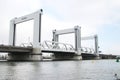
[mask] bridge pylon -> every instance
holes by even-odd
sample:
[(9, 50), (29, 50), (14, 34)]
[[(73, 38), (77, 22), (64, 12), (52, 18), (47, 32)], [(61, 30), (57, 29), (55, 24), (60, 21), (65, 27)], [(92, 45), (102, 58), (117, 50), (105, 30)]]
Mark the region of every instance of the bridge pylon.
[[(56, 42), (59, 42), (59, 35), (67, 34), (74, 33), (75, 35), (75, 54), (74, 55), (68, 54), (70, 55), (63, 54), (65, 53), (62, 54), (54, 53), (54, 59), (65, 59), (63, 58), (67, 59), (71, 59), (80, 60), (82, 59), (81, 52), (81, 27), (77, 26), (73, 27), (75, 28), (61, 30), (53, 30), (53, 39), (52, 40)], [(57, 45), (57, 44), (56, 43), (56, 45)]]
[(23, 53), (25, 54), (21, 53), (23, 54), (19, 53), (21, 54), (16, 53), (12, 54), (12, 53), (13, 52), (9, 53), (8, 60), (39, 60), (37, 61), (42, 60), (41, 47), (40, 49), (41, 37), (41, 17), (43, 10), (41, 9), (31, 14), (26, 15), (21, 17), (12, 19), (10, 22), (10, 26), (9, 39), (9, 45), (11, 46), (15, 46), (16, 40), (16, 24), (18, 24), (26, 21), (33, 20), (34, 20), (33, 35), (33, 44), (32, 48), (33, 46), (33, 51), (32, 52), (28, 54), (29, 53)]
[(94, 40), (94, 44), (95, 48), (94, 49), (95, 51), (94, 52), (95, 58), (93, 59), (100, 59), (99, 55), (99, 51), (98, 40), (98, 36), (97, 35), (93, 35), (93, 36), (82, 37), (81, 40), (88, 40), (93, 39)]

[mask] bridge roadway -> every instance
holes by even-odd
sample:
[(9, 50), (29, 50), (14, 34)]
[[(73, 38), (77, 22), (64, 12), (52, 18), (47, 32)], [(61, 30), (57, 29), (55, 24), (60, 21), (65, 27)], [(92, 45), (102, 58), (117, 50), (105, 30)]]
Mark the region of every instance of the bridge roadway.
[[(14, 46), (4, 45), (0, 45), (0, 52), (6, 52), (7, 54), (7, 52), (20, 53), (30, 53), (34, 50), (33, 49), (32, 47), (26, 47)], [(67, 53), (74, 54), (76, 52), (72, 50), (72, 51), (59, 50), (51, 49), (42, 49), (41, 52), (53, 53), (57, 52), (55, 53)]]
[[(0, 45), (0, 52), (10, 53), (14, 54), (18, 54), (16, 53), (20, 54), (29, 53), (27, 54), (32, 53), (33, 49), (32, 47), (26, 47), (14, 46), (4, 45)], [(74, 55), (76, 52), (72, 50), (70, 51), (71, 50), (67, 51), (68, 50), (64, 51), (66, 50), (61, 50), (51, 49), (53, 50), (49, 49), (42, 49), (41, 52), (50, 53), (54, 53), (60, 55), (58, 54), (63, 54), (70, 55), (68, 54)], [(83, 59), (93, 59), (93, 58), (97, 56), (95, 54), (85, 53), (81, 53)]]
[(7, 52), (20, 53), (29, 53), (33, 50), (32, 49), (31, 47), (26, 47), (14, 46), (4, 45), (0, 45), (0, 52), (6, 52), (7, 54)]

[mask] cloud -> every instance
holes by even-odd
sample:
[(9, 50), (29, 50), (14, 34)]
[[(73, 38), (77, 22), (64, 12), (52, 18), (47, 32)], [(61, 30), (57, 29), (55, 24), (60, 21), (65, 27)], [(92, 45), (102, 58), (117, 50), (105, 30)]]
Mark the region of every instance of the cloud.
[(65, 22), (73, 23), (79, 25), (80, 25), (84, 28), (85, 28), (86, 31), (90, 31), (96, 33), (96, 30), (104, 24), (108, 24), (116, 22), (116, 20), (118, 20), (120, 16), (119, 15), (120, 11), (119, 13), (120, 1), (118, 0), (113, 0), (115, 1), (111, 0), (107, 1), (108, 0), (62, 0), (58, 1), (50, 0), (52, 1), (47, 0), (43, 1), (45, 8), (51, 8), (53, 12), (54, 9), (54, 13), (52, 14), (58, 14), (57, 16), (55, 15), (54, 16), (60, 19), (60, 17), (62, 17), (62, 21)]
[(105, 21), (104, 23), (106, 17), (105, 17), (107, 14), (104, 2), (100, 1), (92, 0), (91, 1), (87, 0), (68, 0), (70, 1), (66, 0), (56, 1), (52, 0), (52, 1), (47, 0), (43, 2), (47, 4), (43, 6), (46, 6), (46, 8), (50, 7), (57, 12), (54, 13), (59, 15), (61, 16), (53, 16), (57, 18), (63, 17), (62, 18), (62, 23), (65, 23), (62, 25), (65, 25), (67, 23), (75, 26), (76, 25), (80, 25), (82, 28), (82, 35), (84, 36), (88, 35), (92, 35), (96, 33), (97, 31), (97, 27), (102, 24), (105, 23)]

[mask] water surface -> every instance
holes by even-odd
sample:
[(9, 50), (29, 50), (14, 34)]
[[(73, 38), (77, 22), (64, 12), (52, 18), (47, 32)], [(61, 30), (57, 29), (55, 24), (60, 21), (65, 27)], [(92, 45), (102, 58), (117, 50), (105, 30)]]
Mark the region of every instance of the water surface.
[(0, 62), (0, 80), (115, 80), (114, 75), (116, 72), (120, 77), (120, 62), (116, 62), (115, 60), (85, 60), (81, 61), (58, 61), (40, 62)]

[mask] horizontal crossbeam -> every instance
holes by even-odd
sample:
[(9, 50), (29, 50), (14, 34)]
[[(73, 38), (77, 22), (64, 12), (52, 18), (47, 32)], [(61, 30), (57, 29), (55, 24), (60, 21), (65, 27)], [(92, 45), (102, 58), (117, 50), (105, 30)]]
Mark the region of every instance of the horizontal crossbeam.
[(58, 31), (54, 34), (59, 35), (65, 34), (74, 33), (76, 31), (72, 28), (70, 29), (66, 29)]

